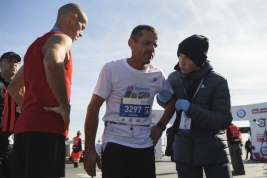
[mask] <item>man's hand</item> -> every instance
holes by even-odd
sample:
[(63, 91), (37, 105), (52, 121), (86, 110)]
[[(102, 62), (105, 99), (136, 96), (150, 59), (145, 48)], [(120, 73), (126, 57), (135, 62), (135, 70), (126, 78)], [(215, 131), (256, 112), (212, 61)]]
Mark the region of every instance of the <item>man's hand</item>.
[(151, 129), (151, 133), (150, 136), (153, 143), (153, 145), (154, 147), (157, 143), (162, 134), (162, 132), (163, 132), (161, 128), (157, 126), (153, 126)]
[(158, 99), (163, 103), (167, 103), (170, 99), (172, 96), (172, 92), (169, 90), (165, 90), (161, 92), (158, 94)]
[(190, 102), (188, 100), (182, 99), (178, 99), (176, 102), (175, 107), (177, 111), (181, 110), (186, 112), (186, 110), (187, 112), (190, 106)]
[(100, 158), (98, 154), (97, 154), (95, 150), (89, 151), (90, 150), (85, 150), (84, 153), (84, 158), (83, 160), (84, 168), (88, 175), (92, 177), (96, 176), (96, 163), (98, 167), (100, 170), (102, 167), (101, 168)]
[(44, 109), (48, 111), (52, 111), (58, 114), (60, 114), (63, 120), (64, 124), (64, 129), (67, 130), (70, 120), (70, 105), (69, 107), (65, 107), (65, 108), (58, 106), (60, 107), (44, 107)]

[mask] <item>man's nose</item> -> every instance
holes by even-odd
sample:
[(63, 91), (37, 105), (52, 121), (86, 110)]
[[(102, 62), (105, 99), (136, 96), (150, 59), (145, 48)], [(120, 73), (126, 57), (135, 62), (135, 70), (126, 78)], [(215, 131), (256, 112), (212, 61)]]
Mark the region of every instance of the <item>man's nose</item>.
[(156, 51), (156, 46), (154, 45), (150, 45), (149, 50), (153, 51), (152, 52)]

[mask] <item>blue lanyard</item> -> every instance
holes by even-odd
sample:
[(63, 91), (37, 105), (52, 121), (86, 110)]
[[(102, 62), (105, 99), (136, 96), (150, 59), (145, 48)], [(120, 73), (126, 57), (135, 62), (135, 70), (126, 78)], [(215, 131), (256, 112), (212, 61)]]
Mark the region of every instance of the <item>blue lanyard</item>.
[(56, 27), (54, 27), (51, 29), (57, 31), (61, 32), (60, 28)]
[[(205, 79), (207, 75), (207, 74), (203, 76), (201, 80), (195, 93), (192, 99), (193, 100), (196, 95), (197, 94)], [(180, 76), (180, 81), (182, 85), (183, 89), (187, 99), (188, 101), (188, 98), (184, 83), (181, 77)]]

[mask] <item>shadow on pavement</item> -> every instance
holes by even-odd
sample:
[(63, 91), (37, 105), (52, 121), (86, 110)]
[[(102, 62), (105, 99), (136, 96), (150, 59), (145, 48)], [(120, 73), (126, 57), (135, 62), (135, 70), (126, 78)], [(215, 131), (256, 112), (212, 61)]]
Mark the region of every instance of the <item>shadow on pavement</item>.
[(156, 174), (156, 176), (163, 176), (170, 175), (177, 174), (177, 172), (174, 172), (170, 173), (166, 173)]

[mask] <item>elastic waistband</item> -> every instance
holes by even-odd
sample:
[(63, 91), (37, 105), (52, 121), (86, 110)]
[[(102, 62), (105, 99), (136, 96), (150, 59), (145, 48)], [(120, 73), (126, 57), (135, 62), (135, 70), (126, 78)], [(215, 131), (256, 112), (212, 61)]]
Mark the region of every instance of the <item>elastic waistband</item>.
[(148, 127), (151, 125), (139, 125), (127, 124), (118, 122), (110, 121), (105, 121), (105, 126), (107, 126), (107, 124), (117, 124), (124, 125), (135, 126)]

